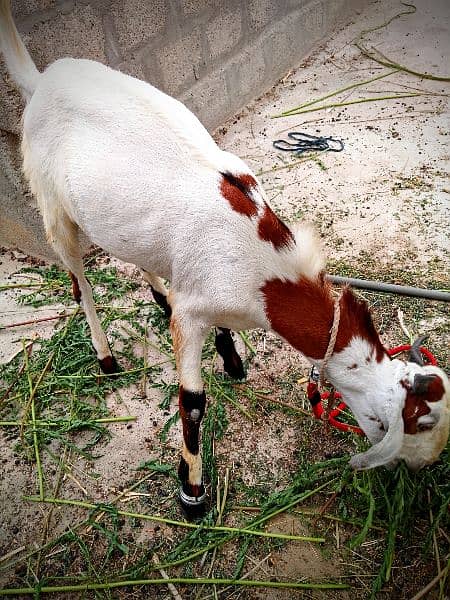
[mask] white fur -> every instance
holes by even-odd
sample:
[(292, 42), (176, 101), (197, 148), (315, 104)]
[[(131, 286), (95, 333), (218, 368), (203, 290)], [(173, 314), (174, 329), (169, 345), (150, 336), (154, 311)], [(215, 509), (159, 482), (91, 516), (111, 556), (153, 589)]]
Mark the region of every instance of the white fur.
[[(327, 376), (340, 392), (373, 446), (366, 452), (352, 457), (351, 464), (355, 469), (367, 469), (382, 465), (393, 465), (400, 459), (404, 459), (411, 469), (416, 470), (435, 461), (445, 445), (449, 435), (450, 387), (446, 374), (439, 368), (432, 366), (421, 367), (416, 364), (395, 359), (391, 360), (386, 356), (378, 363), (375, 359), (372, 346), (365, 340), (355, 336), (345, 349), (333, 355), (327, 368)], [(445, 393), (441, 400), (427, 403), (430, 409), (430, 413), (419, 418), (418, 422), (433, 425), (431, 430), (409, 435), (405, 434), (402, 413), (405, 403), (407, 391), (405, 385), (413, 386), (415, 374), (437, 374), (444, 383)], [(315, 361), (319, 367), (321, 361)]]

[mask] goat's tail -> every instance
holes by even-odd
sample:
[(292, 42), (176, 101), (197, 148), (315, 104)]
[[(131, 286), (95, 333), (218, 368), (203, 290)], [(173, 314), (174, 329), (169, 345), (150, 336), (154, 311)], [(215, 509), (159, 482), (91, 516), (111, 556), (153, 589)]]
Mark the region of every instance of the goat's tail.
[(40, 74), (20, 37), (13, 20), (10, 0), (0, 0), (0, 48), (3, 54), (9, 73), (18, 86), (24, 98), (28, 101), (35, 91)]

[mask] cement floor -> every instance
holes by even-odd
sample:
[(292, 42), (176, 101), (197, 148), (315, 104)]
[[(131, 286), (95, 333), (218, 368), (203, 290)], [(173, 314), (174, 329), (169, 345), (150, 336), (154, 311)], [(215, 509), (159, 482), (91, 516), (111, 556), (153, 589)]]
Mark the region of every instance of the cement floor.
[[(337, 102), (351, 102), (361, 98), (428, 92), (427, 95), (365, 103), (327, 109), (289, 117), (272, 118), (280, 113), (353, 84), (370, 79), (393, 70), (364, 57), (352, 43), (362, 30), (377, 26), (406, 8), (395, 0), (370, 2), (354, 22), (336, 33), (300, 65), (289, 73), (268, 93), (251, 104), (237, 117), (219, 131), (216, 137), (220, 146), (241, 156), (259, 176), (273, 207), (288, 220), (306, 219), (313, 222), (321, 233), (329, 256), (334, 259), (351, 261), (366, 254), (381, 263), (411, 261), (422, 265), (439, 260), (440, 268), (448, 270), (449, 262), (449, 145), (448, 82), (424, 80), (401, 71), (375, 82), (352, 89), (310, 107)], [(450, 4), (444, 0), (418, 0), (416, 14), (401, 17), (367, 37), (369, 44), (397, 62), (414, 70), (450, 77), (448, 58), (450, 54)], [(346, 149), (340, 153), (321, 153), (303, 163), (295, 164), (299, 157), (278, 151), (271, 145), (275, 139), (286, 138), (288, 131), (299, 131), (314, 135), (333, 136), (343, 140)]]

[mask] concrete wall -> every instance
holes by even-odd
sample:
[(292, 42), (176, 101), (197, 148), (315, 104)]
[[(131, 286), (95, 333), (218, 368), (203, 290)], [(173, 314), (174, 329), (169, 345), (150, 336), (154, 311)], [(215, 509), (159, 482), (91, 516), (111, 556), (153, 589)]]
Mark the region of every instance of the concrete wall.
[[(274, 82), (302, 60), (317, 42), (326, 37), (338, 23), (348, 21), (354, 7), (364, 4), (362, 0), (176, 0), (12, 0), (14, 16), (19, 30), (39, 69), (43, 69), (56, 58), (68, 56), (94, 59), (149, 82), (184, 102), (211, 131), (252, 99), (271, 87)], [(20, 175), (18, 149), (22, 103), (1, 66), (0, 90), (0, 245), (19, 248), (37, 256), (53, 258), (45, 240), (39, 218)]]

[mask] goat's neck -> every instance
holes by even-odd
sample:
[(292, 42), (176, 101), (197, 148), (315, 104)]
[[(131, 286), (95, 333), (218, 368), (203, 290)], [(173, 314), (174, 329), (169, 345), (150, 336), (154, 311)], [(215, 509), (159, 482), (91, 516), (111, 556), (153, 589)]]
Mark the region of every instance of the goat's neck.
[[(294, 347), (314, 362), (323, 358), (327, 350), (334, 316), (334, 299), (331, 291), (331, 287), (322, 276), (314, 280), (300, 278), (297, 282), (285, 281), (277, 279), (266, 282), (262, 289), (265, 300), (266, 314), (273, 330), (283, 337)], [(357, 299), (347, 287), (340, 298), (340, 319), (334, 352), (338, 353), (347, 348), (353, 338), (361, 338), (367, 341), (377, 361), (381, 361), (386, 352), (375, 329), (366, 303)]]
[[(355, 297), (349, 289), (344, 289), (340, 302), (340, 321), (334, 350), (326, 369), (327, 378), (341, 393), (360, 424), (371, 439), (378, 437), (380, 428), (386, 425), (380, 402), (384, 396), (389, 397), (388, 382), (393, 380), (392, 370), (398, 368), (397, 361), (391, 361), (380, 340), (371, 318), (367, 305)], [(303, 278), (296, 282), (274, 280), (267, 282), (263, 289), (266, 305), (266, 313), (273, 329), (319, 368), (327, 350), (334, 316), (334, 301), (329, 284), (321, 277), (314, 281)]]

